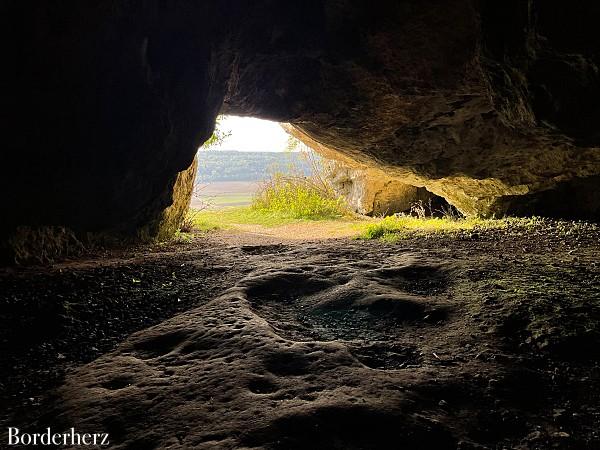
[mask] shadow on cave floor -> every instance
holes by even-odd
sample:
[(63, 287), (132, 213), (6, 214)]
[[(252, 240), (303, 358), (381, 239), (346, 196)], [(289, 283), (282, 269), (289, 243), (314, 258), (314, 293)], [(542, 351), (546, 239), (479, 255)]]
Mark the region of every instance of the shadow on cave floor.
[(462, 448), (600, 448), (600, 233), (566, 223), (555, 223), (543, 229), (490, 230), (475, 234), (407, 238), (394, 244), (345, 238), (305, 241), (226, 231), (197, 235), (192, 242), (150, 247), (62, 263), (48, 268), (11, 269), (0, 273), (0, 340), (3, 425), (43, 431), (47, 427), (108, 432), (115, 447), (130, 448)]

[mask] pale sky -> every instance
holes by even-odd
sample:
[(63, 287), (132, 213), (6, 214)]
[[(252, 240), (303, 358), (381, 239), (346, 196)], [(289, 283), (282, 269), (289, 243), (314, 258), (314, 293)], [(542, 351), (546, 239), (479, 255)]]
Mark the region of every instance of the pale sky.
[(286, 150), (288, 135), (280, 126), (277, 122), (274, 122), (252, 118), (232, 116), (223, 116), (220, 124), (222, 131), (231, 131), (231, 136), (226, 139), (219, 145), (210, 147), (210, 150), (226, 150), (251, 151), (282, 152)]

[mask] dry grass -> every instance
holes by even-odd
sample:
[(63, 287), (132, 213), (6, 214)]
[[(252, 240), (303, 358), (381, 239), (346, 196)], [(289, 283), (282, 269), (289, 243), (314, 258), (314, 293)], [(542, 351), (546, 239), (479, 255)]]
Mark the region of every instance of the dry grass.
[(251, 208), (257, 212), (274, 213), (294, 219), (315, 220), (321, 220), (336, 219), (350, 215), (350, 211), (345, 201), (326, 186), (319, 184), (313, 177), (287, 176), (276, 174), (262, 186), (253, 201)]

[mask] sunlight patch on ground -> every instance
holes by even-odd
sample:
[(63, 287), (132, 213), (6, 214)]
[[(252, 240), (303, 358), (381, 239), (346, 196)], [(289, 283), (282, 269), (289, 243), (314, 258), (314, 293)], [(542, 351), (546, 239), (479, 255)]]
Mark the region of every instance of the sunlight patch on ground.
[(497, 229), (516, 228), (526, 229), (538, 225), (542, 219), (538, 218), (515, 218), (493, 219), (469, 218), (460, 219), (448, 218), (421, 218), (405, 215), (399, 215), (382, 218), (373, 218), (356, 215), (337, 219), (315, 220), (298, 219), (281, 212), (256, 209), (249, 207), (235, 207), (218, 210), (190, 211), (196, 229), (200, 231), (229, 230), (266, 235), (289, 239), (320, 239), (346, 237), (365, 239), (379, 239), (390, 242), (418, 236), (424, 237), (442, 234), (476, 233), (482, 231)]
[(360, 237), (364, 239), (383, 239), (391, 242), (417, 235), (450, 234), (468, 231), (479, 231), (512, 227), (529, 227), (537, 225), (541, 219), (535, 217), (526, 218), (485, 219), (474, 217), (457, 219), (445, 217), (439, 218), (420, 218), (407, 215), (396, 215), (380, 219), (373, 223), (365, 225)]
[(297, 219), (280, 212), (272, 212), (245, 207), (238, 207), (234, 208), (227, 208), (216, 211), (207, 210), (191, 212), (196, 229), (200, 231), (225, 230), (234, 230), (244, 232), (261, 234), (289, 239), (320, 239), (358, 236), (366, 223), (371, 223), (374, 219), (358, 217), (322, 220), (313, 220)]

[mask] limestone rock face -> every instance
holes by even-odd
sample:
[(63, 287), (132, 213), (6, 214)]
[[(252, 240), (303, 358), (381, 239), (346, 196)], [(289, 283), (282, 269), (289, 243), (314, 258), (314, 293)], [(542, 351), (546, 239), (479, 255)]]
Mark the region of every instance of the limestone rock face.
[(596, 28), (600, 4), (592, 1), (571, 3), (554, 0), (512, 0), (508, 2), (461, 0), (423, 2), (410, 0), (370, 3), (357, 0), (164, 2), (157, 0), (141, 2), (26, 2), (13, 0), (2, 3), (4, 69), (2, 76), (7, 89), (0, 179), (5, 197), (0, 234), (4, 236), (21, 225), (65, 226), (78, 231), (117, 231), (134, 235), (160, 218), (170, 203), (177, 173), (189, 167), (199, 145), (209, 136), (218, 112), (289, 122), (317, 141), (355, 161), (443, 197), (467, 214), (537, 213), (598, 218), (598, 209), (587, 202), (553, 202), (553, 192), (573, 192), (581, 199), (597, 191), (600, 172), (600, 42)]
[(179, 173), (172, 188), (172, 201), (170, 206), (165, 209), (159, 219), (154, 223), (149, 224), (145, 229), (140, 230), (140, 233), (146, 233), (148, 237), (156, 236), (160, 239), (166, 239), (173, 235), (180, 227), (185, 216), (188, 211), (195, 185), (195, 181), (198, 164), (197, 156), (189, 167)]
[(284, 130), (305, 144), (324, 158), (325, 172), (332, 186), (337, 193), (345, 198), (351, 208), (358, 213), (368, 215), (386, 215), (409, 211), (412, 204), (420, 201), (426, 203), (433, 202), (440, 203), (442, 199), (429, 192), (425, 188), (413, 186), (405, 183), (400, 179), (390, 176), (383, 170), (360, 163), (316, 141), (299, 129), (288, 123), (280, 124)]
[(408, 185), (386, 175), (383, 171), (376, 169), (364, 169), (350, 168), (334, 162), (329, 165), (330, 180), (335, 190), (347, 200), (352, 209), (361, 214), (370, 215), (388, 215), (394, 213), (409, 211), (412, 204), (420, 200), (425, 202), (434, 197), (423, 188)]

